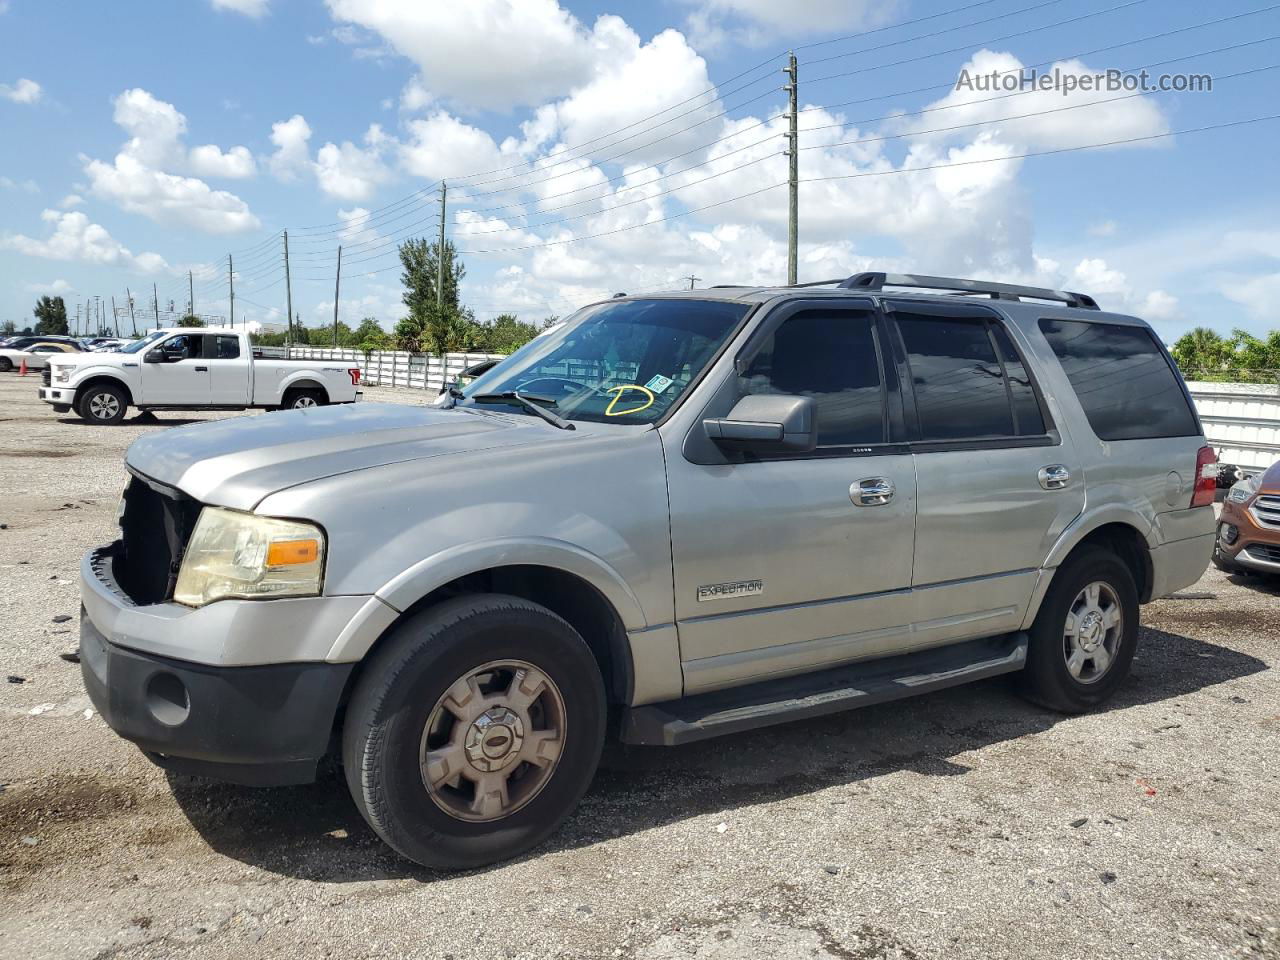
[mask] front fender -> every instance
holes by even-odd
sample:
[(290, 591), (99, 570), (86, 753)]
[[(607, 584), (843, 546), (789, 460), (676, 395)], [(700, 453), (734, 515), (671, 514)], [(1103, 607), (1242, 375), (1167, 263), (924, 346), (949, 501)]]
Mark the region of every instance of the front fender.
[(94, 364), (83, 367), (78, 367), (66, 385), (59, 384), (55, 385), (65, 389), (78, 390), (82, 385), (90, 380), (102, 377), (108, 377), (117, 381), (128, 391), (131, 397), (136, 396), (135, 383), (131, 382), (126, 372), (117, 366), (105, 364)]
[[(441, 586), (466, 575), (504, 566), (531, 565), (555, 568), (574, 575), (591, 584), (613, 605), (627, 631), (643, 629), (647, 624), (640, 602), (624, 579), (600, 557), (571, 543), (549, 538), (504, 538), (457, 545), (427, 557), (405, 570), (375, 592), (379, 601), (400, 612)], [(373, 642), (366, 631), (358, 631), (340, 638), (326, 659), (343, 661), (361, 658)]]

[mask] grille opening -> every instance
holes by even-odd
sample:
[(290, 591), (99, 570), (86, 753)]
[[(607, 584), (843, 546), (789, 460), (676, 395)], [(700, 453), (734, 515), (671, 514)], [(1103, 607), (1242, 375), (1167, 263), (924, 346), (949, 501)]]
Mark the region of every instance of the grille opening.
[(120, 544), (113, 557), (112, 572), (117, 584), (133, 602), (142, 605), (163, 602), (171, 598), (180, 563), (201, 508), (198, 502), (186, 497), (165, 495), (137, 477), (132, 477), (125, 491)]

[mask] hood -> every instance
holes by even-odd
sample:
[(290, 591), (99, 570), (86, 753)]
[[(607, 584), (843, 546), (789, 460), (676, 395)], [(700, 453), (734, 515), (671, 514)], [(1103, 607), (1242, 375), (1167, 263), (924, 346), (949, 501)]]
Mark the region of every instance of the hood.
[(444, 409), (394, 404), (358, 403), (213, 421), (151, 433), (133, 442), (125, 457), (131, 470), (185, 493), (201, 502), (250, 511), (268, 495), (303, 483), (376, 466), (508, 446), (572, 440), (576, 433), (560, 431), (533, 418), (514, 418), (472, 408)]

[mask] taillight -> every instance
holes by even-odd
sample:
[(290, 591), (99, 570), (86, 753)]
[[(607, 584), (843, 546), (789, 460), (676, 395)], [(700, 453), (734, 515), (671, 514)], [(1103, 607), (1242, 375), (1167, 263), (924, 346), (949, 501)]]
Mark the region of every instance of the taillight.
[(1200, 448), (1197, 457), (1194, 485), (1191, 507), (1198, 507), (1212, 505), (1215, 501), (1218, 471), (1218, 462), (1215, 452), (1212, 447), (1206, 445)]
[(349, 368), (347, 371), (351, 379), (352, 385), (357, 386), (359, 385), (361, 372), (359, 368)]

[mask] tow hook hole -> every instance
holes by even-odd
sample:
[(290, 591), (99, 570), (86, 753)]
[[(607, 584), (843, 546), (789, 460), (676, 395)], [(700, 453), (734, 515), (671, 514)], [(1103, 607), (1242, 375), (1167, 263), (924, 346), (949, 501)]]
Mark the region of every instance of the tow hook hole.
[(179, 678), (173, 674), (165, 672), (155, 673), (149, 680), (146, 689), (146, 702), (148, 709), (156, 720), (169, 726), (178, 726), (187, 719), (190, 709), (189, 695), (185, 686)]

